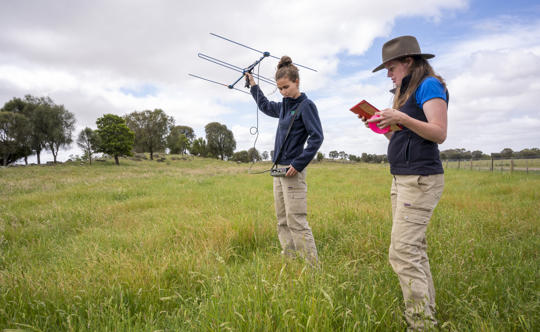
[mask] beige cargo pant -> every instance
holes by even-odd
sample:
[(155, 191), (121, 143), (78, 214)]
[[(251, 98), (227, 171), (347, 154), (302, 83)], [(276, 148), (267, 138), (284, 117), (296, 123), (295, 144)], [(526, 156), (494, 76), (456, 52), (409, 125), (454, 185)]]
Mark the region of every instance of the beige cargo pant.
[[(277, 227), (278, 237), (285, 255), (292, 256), (299, 255), (312, 264), (318, 263), (318, 255), (313, 235), (306, 218), (307, 214), (307, 195), (306, 168), (292, 177), (274, 177), (273, 182), (274, 195), (276, 215), (278, 222)], [(287, 167), (288, 165), (279, 165), (279, 167)]]
[(444, 185), (444, 178), (443, 174), (426, 176), (410, 175), (395, 175), (391, 186), (391, 196), (393, 223), (391, 237), (391, 244), (389, 250), (389, 260), (395, 272), (398, 276), (405, 303), (405, 317), (410, 331), (420, 331), (429, 330), (438, 324), (435, 318), (435, 292), (427, 252), (426, 230), (433, 212), (442, 194)]

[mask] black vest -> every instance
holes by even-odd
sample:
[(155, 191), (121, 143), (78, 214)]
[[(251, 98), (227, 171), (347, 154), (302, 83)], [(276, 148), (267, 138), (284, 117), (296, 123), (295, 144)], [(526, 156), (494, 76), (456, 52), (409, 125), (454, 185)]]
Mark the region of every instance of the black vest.
[[(402, 130), (394, 132), (390, 140), (387, 153), (390, 166), (390, 172), (394, 175), (424, 175), (443, 174), (444, 172), (439, 155), (438, 145), (434, 142), (426, 140), (404, 126)], [(416, 90), (399, 110), (400, 111), (415, 119), (426, 122), (428, 121), (422, 108), (417, 105), (415, 97)], [(410, 79), (410, 75), (402, 79), (401, 91), (406, 91)], [(446, 92), (447, 96), (448, 101), (448, 92)]]

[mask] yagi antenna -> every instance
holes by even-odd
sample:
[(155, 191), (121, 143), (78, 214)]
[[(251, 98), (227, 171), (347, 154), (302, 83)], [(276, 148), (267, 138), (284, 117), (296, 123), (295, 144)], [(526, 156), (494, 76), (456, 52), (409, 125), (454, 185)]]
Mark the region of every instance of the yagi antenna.
[[(206, 55), (202, 53), (197, 54), (200, 58), (208, 61), (222, 66), (231, 70), (239, 72), (243, 74), (248, 71), (251, 73), (251, 70), (253, 68), (259, 63), (257, 62), (245, 69), (239, 67), (213, 57)], [(259, 79), (259, 80), (272, 85), (274, 85), (277, 83), (275, 81), (269, 78), (259, 75), (255, 73), (252, 73), (254, 77)], [(234, 88), (234, 86), (238, 80), (236, 82), (232, 84)], [(261, 59), (259, 59), (260, 63)], [(249, 70), (247, 69), (252, 68)]]
[[(216, 34), (214, 33), (209, 33), (212, 35), (219, 38), (262, 54), (260, 58), (250, 65), (245, 68), (242, 68), (224, 61), (199, 52), (198, 57), (202, 59), (213, 63), (234, 71), (242, 73), (242, 75), (235, 81), (231, 84), (222, 83), (192, 74), (187, 74), (189, 75), (209, 82), (228, 87), (230, 89), (234, 89), (249, 94), (248, 92), (236, 88), (235, 86), (243, 77), (244, 79), (246, 73), (250, 73), (257, 79), (271, 85), (276, 85), (276, 81), (254, 73), (253, 70), (264, 58), (271, 57), (279, 60), (280, 58), (274, 56), (267, 52), (263, 52), (256, 49), (232, 40)], [(316, 72), (317, 70), (295, 63), (293, 63), (297, 66)], [(246, 77), (245, 87), (249, 89), (249, 82)]]
[[(214, 33), (209, 33), (212, 35), (230, 42), (235, 44), (246, 48), (263, 54), (268, 53), (268, 57), (269, 56), (275, 59), (280, 60), (280, 58), (272, 55), (271, 56), (269, 52), (263, 52), (261, 51), (248, 46), (234, 41), (232, 40), (216, 34)], [(295, 64), (297, 66), (316, 72), (318, 71), (316, 70), (306, 66), (300, 65), (302, 64), (292, 63)]]

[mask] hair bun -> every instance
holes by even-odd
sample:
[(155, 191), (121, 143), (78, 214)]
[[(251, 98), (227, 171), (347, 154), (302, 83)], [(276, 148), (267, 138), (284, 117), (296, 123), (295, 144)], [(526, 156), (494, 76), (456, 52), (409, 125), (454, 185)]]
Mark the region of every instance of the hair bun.
[(280, 68), (288, 66), (293, 64), (292, 59), (288, 56), (282, 56), (278, 64), (277, 68), (280, 69)]
[(288, 56), (282, 56), (278, 64), (277, 69), (275, 76), (276, 83), (279, 79), (280, 79), (284, 77), (288, 78), (291, 82), (294, 82), (299, 79), (299, 77), (298, 68), (293, 64), (292, 59)]

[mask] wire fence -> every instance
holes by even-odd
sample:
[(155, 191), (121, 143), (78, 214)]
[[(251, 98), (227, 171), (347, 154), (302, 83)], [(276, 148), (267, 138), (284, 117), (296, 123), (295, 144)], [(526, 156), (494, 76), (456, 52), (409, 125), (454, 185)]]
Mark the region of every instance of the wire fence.
[(476, 160), (441, 160), (445, 169), (464, 169), (481, 171), (502, 172), (520, 172), (540, 174), (540, 157), (533, 158), (509, 158), (511, 159), (496, 158)]

